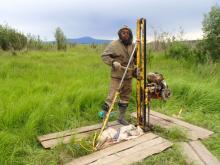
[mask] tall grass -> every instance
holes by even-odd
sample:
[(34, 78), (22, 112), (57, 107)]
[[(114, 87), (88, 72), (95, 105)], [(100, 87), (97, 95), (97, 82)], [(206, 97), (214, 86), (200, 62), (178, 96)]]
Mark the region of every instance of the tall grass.
[(181, 115), (185, 120), (189, 122), (203, 127), (211, 130), (215, 132), (214, 136), (208, 139), (203, 141), (210, 151), (211, 150), (220, 160), (220, 108), (220, 86), (219, 88), (220, 80), (220, 75), (219, 73), (220, 63), (202, 65), (200, 64), (196, 65), (189, 61), (181, 61), (183, 60), (176, 61), (166, 58), (162, 56), (154, 56), (152, 64), (150, 70), (157, 71), (163, 73), (167, 79), (169, 86), (172, 90), (173, 93), (171, 98), (165, 103), (163, 103), (156, 101), (153, 104), (154, 109), (158, 110), (169, 115), (178, 114), (181, 109), (182, 109)]
[(16, 163), (25, 158), (29, 157), (29, 151), (25, 152), (27, 148), (34, 150), (33, 148), (41, 149), (36, 139), (36, 136), (47, 133), (64, 130), (70, 128), (75, 128), (83, 125), (87, 125), (99, 122), (97, 114), (104, 98), (107, 88), (107, 69), (103, 69), (103, 65), (95, 50), (82, 46), (68, 52), (31, 52), (27, 54), (21, 54), (15, 57), (2, 54), (0, 57), (0, 84), (1, 82), (0, 93), (1, 97), (0, 104), (0, 121), (1, 141), (0, 154), (1, 152), (0, 164)]
[[(64, 52), (50, 51), (32, 51), (24, 53), (20, 52), (17, 56), (10, 56), (5, 52), (1, 52), (0, 57), (0, 142), (0, 164), (59, 164), (66, 161), (72, 157), (76, 157), (87, 153), (77, 143), (73, 142), (67, 145), (61, 145), (52, 150), (44, 150), (37, 141), (36, 137), (40, 135), (93, 124), (101, 121), (97, 115), (104, 100), (107, 94), (109, 82), (109, 68), (101, 60), (100, 55), (101, 49), (94, 49), (87, 46), (82, 46), (78, 45)], [(156, 55), (151, 60), (149, 71), (157, 71), (164, 74), (170, 87), (173, 91), (173, 95), (167, 103), (161, 103), (155, 100), (153, 104), (153, 109), (161, 111), (170, 115), (178, 113), (181, 108), (183, 109), (182, 116), (188, 121), (210, 129), (216, 132), (216, 136), (205, 141), (204, 142), (213, 153), (220, 158), (220, 132), (220, 110), (219, 112), (220, 97), (219, 86), (220, 74), (219, 70), (220, 64), (212, 65), (194, 65), (185, 62), (168, 59), (162, 55)], [(134, 111), (135, 103), (135, 85), (129, 107), (129, 111)], [(158, 161), (163, 160), (164, 154), (168, 157), (178, 150), (172, 148), (170, 152), (166, 152), (158, 158)], [(168, 159), (167, 161), (174, 162), (175, 160)], [(176, 136), (172, 132), (172, 136)]]

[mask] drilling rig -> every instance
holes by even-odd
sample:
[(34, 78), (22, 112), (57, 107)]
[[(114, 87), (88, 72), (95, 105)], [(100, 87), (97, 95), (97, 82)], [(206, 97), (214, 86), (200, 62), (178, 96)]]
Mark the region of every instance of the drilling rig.
[(147, 71), (148, 61), (147, 47), (146, 36), (147, 36), (146, 29), (146, 19), (142, 18), (137, 20), (136, 39), (141, 42), (137, 42), (136, 65), (137, 71), (139, 75), (140, 79), (137, 79), (136, 87), (136, 91), (137, 113), (137, 125), (138, 125), (145, 131), (149, 130), (150, 126), (150, 104), (152, 99), (160, 99), (165, 101), (170, 97), (171, 93), (162, 74), (155, 72), (148, 73)]
[(147, 70), (148, 63), (147, 44), (146, 39), (147, 35), (146, 30), (146, 19), (142, 18), (137, 20), (136, 35), (136, 41), (131, 55), (129, 61), (127, 65), (124, 69), (124, 73), (121, 80), (118, 88), (114, 95), (114, 98), (112, 103), (110, 106), (102, 125), (102, 127), (98, 135), (94, 137), (93, 144), (93, 150), (97, 150), (96, 146), (97, 142), (100, 138), (107, 124), (109, 117), (114, 106), (120, 93), (120, 89), (124, 80), (127, 71), (131, 69), (129, 67), (133, 59), (136, 61), (135, 71), (137, 76), (136, 87), (136, 102), (137, 108), (136, 106), (137, 118), (137, 126), (141, 127), (145, 133), (150, 129), (150, 104), (152, 99), (158, 99), (166, 101), (170, 97), (171, 93), (162, 74), (155, 72), (148, 73)]

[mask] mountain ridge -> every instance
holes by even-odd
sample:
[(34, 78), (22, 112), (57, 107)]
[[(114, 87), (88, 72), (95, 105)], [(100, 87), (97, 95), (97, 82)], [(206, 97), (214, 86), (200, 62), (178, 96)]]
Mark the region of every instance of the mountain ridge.
[(67, 41), (69, 43), (84, 44), (104, 44), (109, 43), (113, 40), (99, 39), (98, 39), (88, 36), (83, 36), (85, 37), (73, 38), (68, 38)]

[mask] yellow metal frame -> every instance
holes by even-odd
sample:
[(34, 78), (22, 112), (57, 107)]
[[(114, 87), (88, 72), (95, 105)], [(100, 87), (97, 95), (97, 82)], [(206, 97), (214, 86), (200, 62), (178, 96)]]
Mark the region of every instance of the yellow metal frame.
[[(146, 86), (146, 68), (145, 70), (146, 60), (147, 60), (145, 56), (146, 54), (146, 42), (145, 38), (146, 36), (146, 20), (142, 18), (140, 19), (138, 19), (137, 22), (136, 37), (139, 42), (138, 46), (137, 47), (137, 57), (136, 55), (137, 68), (139, 71), (141, 79), (139, 80), (137, 80), (136, 87), (136, 91), (137, 109), (137, 125), (139, 125), (144, 131), (146, 128), (146, 114), (149, 115), (146, 111), (147, 108), (145, 107), (149, 107), (148, 92), (148, 90)], [(149, 121), (149, 116), (148, 119)]]
[[(141, 80), (137, 80), (136, 87), (136, 95), (137, 101), (136, 99), (137, 107), (137, 123), (139, 126), (142, 125), (141, 120), (142, 122), (141, 118), (142, 114), (141, 116), (141, 100), (139, 99), (141, 96)], [(138, 43), (137, 47), (136, 62), (137, 68), (141, 68), (141, 64), (140, 60), (141, 56), (141, 42)], [(139, 18), (137, 21), (136, 33), (136, 37), (139, 42), (141, 40), (141, 23)]]

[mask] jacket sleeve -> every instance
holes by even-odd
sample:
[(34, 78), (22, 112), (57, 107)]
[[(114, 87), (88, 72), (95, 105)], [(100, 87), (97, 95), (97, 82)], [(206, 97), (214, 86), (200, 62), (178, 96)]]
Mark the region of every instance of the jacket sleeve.
[(115, 53), (114, 52), (113, 46), (111, 42), (105, 49), (102, 55), (101, 56), (104, 63), (108, 65), (112, 66), (113, 61), (114, 63), (114, 58), (113, 57)]

